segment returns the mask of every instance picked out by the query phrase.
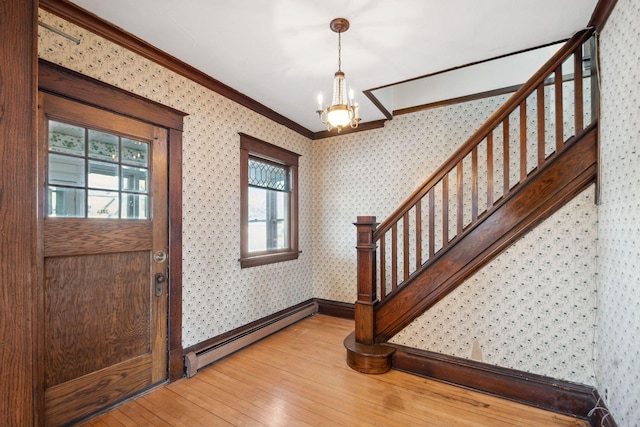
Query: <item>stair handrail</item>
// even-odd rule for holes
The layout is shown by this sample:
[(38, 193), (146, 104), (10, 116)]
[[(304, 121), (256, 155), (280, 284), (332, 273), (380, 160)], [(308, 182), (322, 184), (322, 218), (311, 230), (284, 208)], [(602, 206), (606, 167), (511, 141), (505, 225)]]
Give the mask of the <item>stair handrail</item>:
[(595, 28), (587, 28), (576, 33), (526, 82), (495, 112), (439, 167), (392, 213), (377, 226), (373, 233), (373, 242), (377, 241), (395, 224), (447, 174), (466, 156), (479, 144), (485, 139), (490, 132), (494, 129), (540, 85), (544, 82), (548, 75), (563, 63), (579, 47), (590, 38)]

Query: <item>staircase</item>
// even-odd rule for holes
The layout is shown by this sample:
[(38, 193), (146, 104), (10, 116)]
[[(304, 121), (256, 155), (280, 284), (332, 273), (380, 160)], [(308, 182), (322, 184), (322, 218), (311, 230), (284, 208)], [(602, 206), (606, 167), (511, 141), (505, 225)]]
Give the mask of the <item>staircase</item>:
[(360, 216), (357, 222), (358, 280), (358, 298), (355, 305), (355, 331), (345, 339), (348, 365), (362, 373), (383, 373), (392, 367), (394, 348), (383, 344), (453, 290), (465, 280), (594, 182), (597, 176), (597, 87), (593, 30), (587, 29), (576, 34), (454, 153), (397, 209), (378, 225), (375, 217)]

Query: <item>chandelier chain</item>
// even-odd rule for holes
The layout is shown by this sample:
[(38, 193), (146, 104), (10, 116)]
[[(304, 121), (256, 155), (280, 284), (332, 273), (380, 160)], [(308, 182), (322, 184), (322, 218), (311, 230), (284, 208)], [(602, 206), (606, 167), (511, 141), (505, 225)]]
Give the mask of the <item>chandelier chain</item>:
[(338, 38), (339, 36), (338, 43), (338, 70), (341, 71), (341, 32), (338, 32)]

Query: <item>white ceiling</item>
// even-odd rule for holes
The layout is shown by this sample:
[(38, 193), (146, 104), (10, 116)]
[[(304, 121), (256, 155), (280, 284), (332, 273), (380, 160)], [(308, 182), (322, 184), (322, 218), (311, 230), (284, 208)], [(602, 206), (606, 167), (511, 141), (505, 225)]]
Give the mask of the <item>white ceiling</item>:
[[(331, 97), (333, 75), (337, 68), (337, 34), (330, 30), (329, 23), (333, 18), (342, 17), (350, 21), (350, 29), (342, 35), (342, 68), (349, 84), (355, 91), (363, 122), (383, 119), (384, 115), (361, 92), (452, 68), (566, 39), (587, 25), (598, 0), (249, 0), (70, 0), (75, 4), (116, 25), (314, 132), (327, 129), (319, 121), (315, 112), (317, 95), (322, 92), (325, 100)], [(391, 105), (420, 105), (425, 101), (414, 90), (398, 85), (398, 90), (384, 96), (392, 98)], [(426, 99), (454, 97), (440, 87), (439, 94), (425, 93)], [(430, 92), (428, 84), (421, 89)]]

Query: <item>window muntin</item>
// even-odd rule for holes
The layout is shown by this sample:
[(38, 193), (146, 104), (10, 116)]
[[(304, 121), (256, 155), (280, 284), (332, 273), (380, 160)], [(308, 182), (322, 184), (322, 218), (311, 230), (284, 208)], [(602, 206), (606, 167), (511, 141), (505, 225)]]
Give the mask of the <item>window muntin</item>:
[(149, 142), (135, 140), (119, 135), (87, 128), (54, 120), (48, 120), (49, 134), (47, 187), (48, 192), (46, 213), (48, 217), (105, 218), (149, 219), (149, 175)]
[(289, 151), (256, 139), (247, 135), (241, 134), (241, 254), (240, 260), (242, 268), (298, 258), (297, 194), (297, 180), (298, 154)]

